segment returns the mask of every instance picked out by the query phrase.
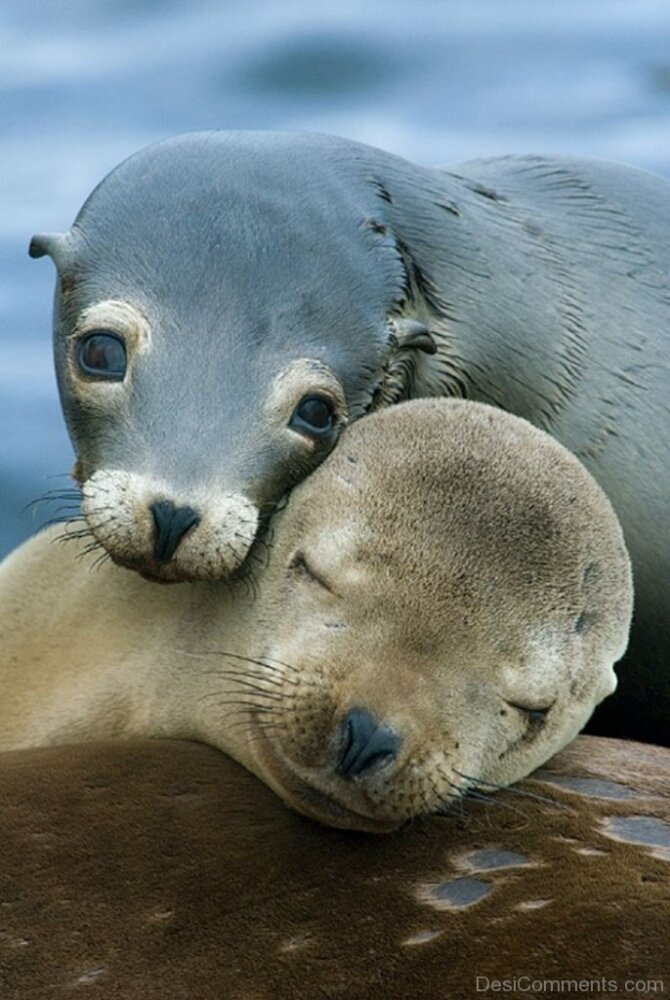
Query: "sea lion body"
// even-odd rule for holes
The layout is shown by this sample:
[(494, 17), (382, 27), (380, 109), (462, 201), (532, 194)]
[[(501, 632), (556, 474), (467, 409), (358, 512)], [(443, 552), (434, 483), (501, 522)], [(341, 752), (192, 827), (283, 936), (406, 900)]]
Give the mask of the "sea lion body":
[(607, 498), (579, 462), (548, 435), (495, 408), (460, 401), (422, 400), (384, 410), (347, 428), (333, 454), (294, 491), (286, 508), (276, 519), (273, 543), (251, 589), (206, 580), (163, 589), (108, 561), (91, 572), (79, 558), (87, 543), (53, 531), (34, 538), (4, 562), (0, 575), (0, 749), (109, 738), (168, 737), (205, 741), (238, 759), (298, 810), (331, 825), (384, 831), (414, 816), (444, 810), (472, 789), (510, 783), (523, 777), (572, 739), (616, 683), (613, 665), (625, 651), (632, 604), (630, 567), (620, 527)]
[(670, 749), (582, 736), (523, 786), (536, 797), (522, 798), (516, 788), (487, 802), (469, 802), (458, 818), (431, 817), (384, 838), (322, 828), (282, 808), (276, 797), (235, 763), (207, 747), (187, 742), (161, 741), (53, 747), (0, 755), (3, 807), (0, 816), (5, 901), (0, 962), (4, 996), (19, 1000), (57, 996), (65, 1000), (96, 993), (119, 1000), (277, 1000), (311, 1000), (319, 995), (402, 1000), (411, 997), (469, 1000), (479, 995), (526, 997), (558, 994), (557, 982), (570, 983), (562, 993), (590, 997), (664, 995), (670, 966), (668, 871), (670, 851)]
[[(668, 344), (670, 312), (670, 181), (613, 163), (554, 157), (503, 157), (429, 169), (346, 139), (308, 134), (213, 132), (183, 136), (145, 149), (118, 167), (94, 191), (67, 235), (35, 238), (33, 254), (51, 253), (58, 266), (55, 351), (61, 397), (78, 458), (76, 473), (91, 534), (118, 562), (162, 580), (227, 578), (236, 573), (269, 514), (292, 487), (313, 470), (335, 445), (343, 426), (373, 410), (409, 397), (456, 395), (494, 404), (548, 431), (585, 462), (620, 516), (635, 571), (637, 607), (627, 675), (601, 729), (665, 741), (670, 701), (670, 607), (670, 534), (667, 521), (670, 475)], [(127, 366), (119, 383), (82, 374), (76, 354), (83, 340), (99, 330), (115, 332), (127, 345)], [(331, 411), (327, 430), (295, 424), (301, 403), (317, 396)], [(178, 511), (159, 530), (156, 510)]]

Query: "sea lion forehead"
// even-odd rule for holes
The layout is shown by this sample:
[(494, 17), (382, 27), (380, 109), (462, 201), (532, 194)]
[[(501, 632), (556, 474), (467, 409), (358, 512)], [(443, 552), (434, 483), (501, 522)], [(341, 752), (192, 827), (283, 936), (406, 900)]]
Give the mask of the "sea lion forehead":
[[(579, 591), (586, 558), (584, 545), (595, 546), (589, 523), (594, 516), (603, 517), (609, 505), (580, 463), (555, 441), (518, 418), (480, 403), (442, 400), (416, 400), (372, 415), (346, 429), (334, 454), (295, 491), (291, 505), (294, 518), (317, 539), (339, 526), (355, 523), (358, 542), (355, 553), (339, 548), (339, 561), (351, 558), (379, 568), (395, 561), (402, 538), (404, 568), (412, 566), (418, 580), (426, 574), (426, 585), (439, 578), (446, 600), (454, 589), (463, 598), (468, 597), (464, 580), (473, 575), (478, 559), (493, 574), (517, 581), (520, 600), (527, 585)], [(325, 496), (328, 500), (327, 532), (319, 518)], [(477, 587), (478, 600), (489, 592)]]
[[(299, 290), (342, 311), (344, 284), (348, 310), (360, 309), (373, 316), (388, 312), (404, 281), (403, 267), (393, 240), (385, 235), (382, 217), (386, 204), (372, 181), (373, 168), (350, 154), (353, 144), (327, 137), (274, 133), (194, 133), (148, 147), (123, 162), (98, 185), (78, 215), (72, 231), (81, 236), (73, 260), (104, 282), (119, 274), (126, 289), (129, 281), (154, 290), (161, 302), (185, 299), (192, 305), (204, 281), (220, 288), (236, 309), (245, 298), (261, 299), (270, 294), (276, 309), (291, 302)], [(105, 297), (121, 297), (112, 289), (105, 289)], [(367, 225), (374, 215), (380, 225)]]

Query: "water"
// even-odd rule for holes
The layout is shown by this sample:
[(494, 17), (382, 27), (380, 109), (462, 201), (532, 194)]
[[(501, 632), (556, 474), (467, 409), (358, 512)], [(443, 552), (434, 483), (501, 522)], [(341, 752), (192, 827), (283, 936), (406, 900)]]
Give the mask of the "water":
[(514, 151), (567, 152), (619, 159), (670, 175), (670, 4), (665, 0), (544, 0), (367, 0), (342, 0), (330, 7), (297, 0), (290, 7), (276, 0), (204, 0), (187, 4), (146, 0), (2, 0), (0, 20), (0, 427), (0, 556), (37, 528), (47, 513), (34, 518), (20, 510), (30, 499), (66, 480), (49, 478), (68, 471), (74, 458), (62, 423), (52, 370), (50, 324), (53, 271), (49, 260), (29, 261), (25, 250), (33, 231), (66, 230), (90, 189), (121, 159), (152, 140), (200, 128), (296, 128), (332, 132), (374, 144), (424, 164)]

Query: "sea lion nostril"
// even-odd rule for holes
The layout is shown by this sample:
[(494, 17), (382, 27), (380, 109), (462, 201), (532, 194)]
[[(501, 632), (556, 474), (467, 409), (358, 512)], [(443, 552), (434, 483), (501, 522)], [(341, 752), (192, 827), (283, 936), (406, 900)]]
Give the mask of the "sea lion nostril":
[(387, 726), (379, 725), (370, 713), (363, 709), (355, 708), (347, 713), (340, 726), (342, 741), (337, 767), (338, 772), (346, 778), (354, 777), (366, 771), (376, 770), (395, 759), (403, 740)]
[(167, 562), (172, 558), (181, 540), (190, 529), (199, 523), (200, 517), (194, 509), (188, 506), (177, 507), (169, 500), (155, 502), (151, 507), (155, 525), (154, 556), (159, 562)]

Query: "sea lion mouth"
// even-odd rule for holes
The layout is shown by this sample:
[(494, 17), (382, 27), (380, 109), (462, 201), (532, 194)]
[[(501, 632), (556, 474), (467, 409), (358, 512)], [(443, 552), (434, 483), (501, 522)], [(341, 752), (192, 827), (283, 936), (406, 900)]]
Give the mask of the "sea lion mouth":
[(285, 800), (294, 808), (309, 818), (326, 825), (345, 829), (376, 833), (385, 833), (394, 831), (402, 825), (402, 820), (388, 821), (373, 818), (345, 807), (330, 796), (312, 786), (302, 782), (297, 788), (294, 781), (292, 786), (290, 799), (284, 795)]
[(180, 572), (178, 568), (170, 564), (162, 564), (157, 561), (146, 559), (131, 559), (122, 557), (109, 552), (112, 561), (122, 568), (136, 572), (148, 582), (168, 585), (186, 582), (193, 582), (196, 578)]
[(125, 565), (125, 568), (133, 569), (138, 572), (143, 579), (149, 582), (167, 585), (175, 584), (181, 582), (189, 582), (188, 578), (178, 577), (167, 577), (157, 574), (145, 569), (140, 569), (134, 566), (122, 563), (119, 565)]
[(346, 806), (329, 792), (319, 788), (295, 767), (265, 733), (259, 724), (256, 740), (256, 758), (264, 781), (269, 784), (285, 803), (300, 813), (321, 824), (343, 829), (374, 833), (388, 833), (397, 829), (405, 822), (403, 818), (392, 819), (372, 816)]

